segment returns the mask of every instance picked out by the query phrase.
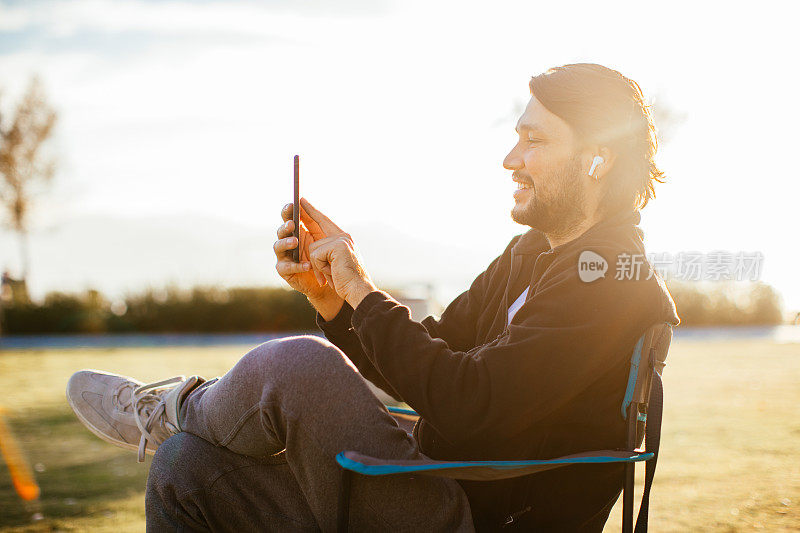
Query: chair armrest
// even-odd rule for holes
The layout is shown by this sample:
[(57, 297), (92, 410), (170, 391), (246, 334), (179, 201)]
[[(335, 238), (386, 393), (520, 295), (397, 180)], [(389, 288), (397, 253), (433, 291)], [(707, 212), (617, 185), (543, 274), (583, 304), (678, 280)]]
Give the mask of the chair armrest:
[(388, 411), (393, 414), (399, 414), (413, 416), (419, 416), (417, 412), (411, 409), (391, 406), (386, 406)]
[(600, 450), (545, 460), (489, 461), (439, 461), (427, 458), (416, 460), (388, 460), (375, 458), (352, 451), (342, 451), (335, 458), (342, 468), (365, 475), (375, 476), (413, 473), (458, 479), (485, 481), (517, 477), (575, 464), (631, 463), (646, 461), (653, 457), (654, 453), (638, 453), (633, 451)]

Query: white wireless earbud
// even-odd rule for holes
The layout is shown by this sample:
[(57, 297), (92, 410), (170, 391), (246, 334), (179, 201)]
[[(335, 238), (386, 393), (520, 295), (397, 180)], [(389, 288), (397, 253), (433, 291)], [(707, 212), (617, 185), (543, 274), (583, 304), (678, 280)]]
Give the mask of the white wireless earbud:
[(595, 169), (596, 171), (597, 166), (604, 163), (604, 158), (601, 156), (595, 156), (592, 161), (592, 164), (588, 173), (589, 177), (594, 177), (596, 179), (599, 179), (594, 176)]

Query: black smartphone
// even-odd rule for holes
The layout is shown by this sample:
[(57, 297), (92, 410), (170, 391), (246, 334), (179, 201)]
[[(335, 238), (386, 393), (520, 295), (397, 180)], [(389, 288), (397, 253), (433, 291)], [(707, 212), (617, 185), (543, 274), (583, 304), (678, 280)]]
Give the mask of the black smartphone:
[(293, 218), (294, 229), (293, 232), (294, 236), (297, 240), (298, 246), (292, 250), (293, 261), (299, 264), (300, 260), (300, 203), (299, 184), (299, 155), (294, 155), (294, 183)]

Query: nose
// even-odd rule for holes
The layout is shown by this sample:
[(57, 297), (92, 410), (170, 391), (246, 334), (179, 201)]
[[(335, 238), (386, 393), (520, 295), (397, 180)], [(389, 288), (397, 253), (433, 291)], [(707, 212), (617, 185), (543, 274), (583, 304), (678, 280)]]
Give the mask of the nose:
[(523, 166), (523, 162), (522, 158), (519, 153), (518, 148), (518, 144), (515, 144), (511, 151), (507, 154), (503, 162), (504, 168), (508, 170), (520, 170)]

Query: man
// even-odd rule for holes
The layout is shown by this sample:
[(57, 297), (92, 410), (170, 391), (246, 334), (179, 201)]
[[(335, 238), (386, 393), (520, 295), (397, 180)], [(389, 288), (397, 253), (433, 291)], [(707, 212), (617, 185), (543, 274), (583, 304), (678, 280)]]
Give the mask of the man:
[[(515, 459), (548, 458), (589, 450), (621, 448), (625, 443), (625, 426), (619, 412), (635, 340), (652, 324), (679, 321), (667, 290), (645, 261), (638, 210), (653, 197), (653, 183), (663, 176), (652, 161), (656, 150), (653, 125), (638, 85), (615, 71), (591, 63), (557, 67), (530, 80), (531, 99), (517, 124), (518, 140), (503, 162), (517, 184), (512, 219), (532, 229), (512, 239), (500, 256), (437, 318), (412, 321), (408, 310), (372, 283), (349, 235), (305, 199), (301, 200), (300, 263), (292, 263), (292, 205), (285, 206), (275, 246), (277, 270), (290, 286), (306, 295), (318, 312), (317, 322), (329, 341), (310, 336), (284, 338), (256, 347), (223, 377), (208, 382), (196, 376), (146, 385), (125, 377), (93, 371), (75, 373), (68, 386), (68, 397), (78, 417), (94, 432), (111, 443), (155, 454), (146, 492), (148, 530), (332, 530), (335, 526), (338, 471), (334, 456), (343, 449), (391, 459)], [(354, 530), (447, 531), (494, 530), (506, 525), (528, 530), (601, 530), (622, 485), (622, 469), (617, 464), (564, 468), (518, 479), (489, 482), (460, 482), (424, 476), (355, 477), (352, 490), (351, 526)], [(361, 375), (422, 415), (411, 437), (404, 432), (369, 391)], [(631, 263), (639, 267), (615, 276), (615, 265)]]

